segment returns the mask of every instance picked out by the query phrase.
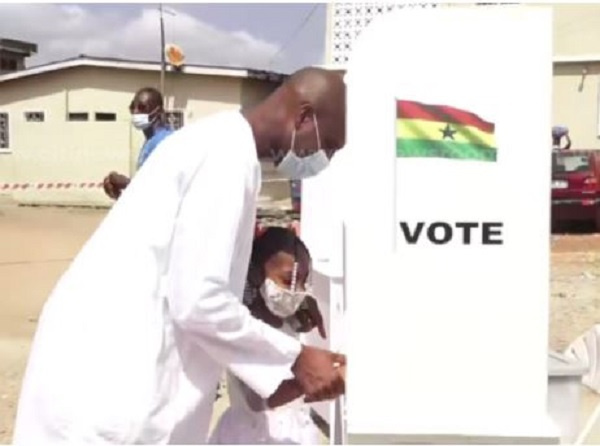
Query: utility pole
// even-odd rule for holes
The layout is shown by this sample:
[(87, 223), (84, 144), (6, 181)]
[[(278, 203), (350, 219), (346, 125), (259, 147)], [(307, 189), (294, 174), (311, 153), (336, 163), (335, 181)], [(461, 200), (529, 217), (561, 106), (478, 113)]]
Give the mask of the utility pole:
[(165, 56), (165, 35), (163, 15), (163, 8), (162, 3), (159, 4), (160, 20), (160, 35), (161, 45), (160, 49), (161, 59), (160, 85), (160, 91), (164, 98), (165, 78), (166, 65)]

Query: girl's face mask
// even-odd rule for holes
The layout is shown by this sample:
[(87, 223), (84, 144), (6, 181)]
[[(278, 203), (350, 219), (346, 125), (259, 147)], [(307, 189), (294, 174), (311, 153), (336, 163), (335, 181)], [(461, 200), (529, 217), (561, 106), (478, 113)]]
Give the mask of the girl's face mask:
[(261, 294), (269, 311), (275, 315), (283, 319), (288, 318), (294, 315), (305, 300), (307, 296), (311, 294), (309, 291), (297, 291), (289, 290), (285, 289), (278, 285), (272, 280), (267, 278), (261, 288)]

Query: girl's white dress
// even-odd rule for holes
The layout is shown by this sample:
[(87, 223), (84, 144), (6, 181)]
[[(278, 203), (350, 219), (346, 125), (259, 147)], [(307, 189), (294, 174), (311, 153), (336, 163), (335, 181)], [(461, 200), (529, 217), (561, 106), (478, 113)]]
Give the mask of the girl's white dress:
[[(230, 402), (230, 406), (222, 415), (209, 440), (209, 444), (290, 444), (317, 445), (321, 443), (319, 430), (310, 417), (310, 407), (300, 398), (279, 408), (271, 409), (266, 408), (264, 401), (243, 383), (229, 373), (227, 379)], [(289, 334), (289, 329), (282, 330)]]

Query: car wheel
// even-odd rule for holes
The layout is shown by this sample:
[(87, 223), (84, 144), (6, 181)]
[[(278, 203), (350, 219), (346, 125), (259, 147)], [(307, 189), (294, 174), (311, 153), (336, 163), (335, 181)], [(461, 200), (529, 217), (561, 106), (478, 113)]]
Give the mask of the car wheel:
[(595, 225), (595, 229), (597, 233), (600, 233), (600, 207), (599, 207), (596, 212)]

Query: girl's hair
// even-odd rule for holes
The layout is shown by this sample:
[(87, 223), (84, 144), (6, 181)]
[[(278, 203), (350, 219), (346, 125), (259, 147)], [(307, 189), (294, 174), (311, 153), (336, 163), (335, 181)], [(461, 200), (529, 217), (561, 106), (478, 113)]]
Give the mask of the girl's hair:
[(260, 235), (256, 237), (254, 241), (250, 264), (261, 268), (271, 257), (279, 252), (284, 252), (293, 256), (298, 259), (304, 256), (309, 262), (311, 258), (307, 248), (300, 238), (290, 229), (279, 227), (269, 227)]

